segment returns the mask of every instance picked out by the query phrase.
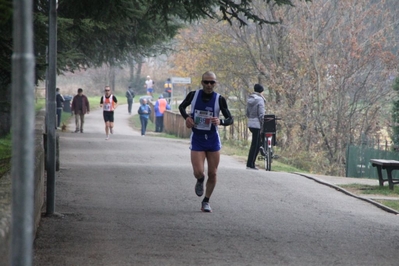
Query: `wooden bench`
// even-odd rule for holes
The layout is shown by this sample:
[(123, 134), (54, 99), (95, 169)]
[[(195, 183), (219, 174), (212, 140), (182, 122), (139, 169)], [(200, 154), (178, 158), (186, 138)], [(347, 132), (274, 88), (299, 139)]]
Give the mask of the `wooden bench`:
[[(395, 160), (372, 159), (371, 159), (370, 160), (370, 161), (373, 167), (377, 167), (378, 178), (379, 180), (379, 185), (382, 186), (384, 182), (388, 181), (389, 187), (389, 189), (393, 190), (394, 188), (394, 184), (399, 184), (399, 179), (393, 179), (392, 176), (392, 171), (395, 170), (399, 170), (399, 161)], [(387, 172), (387, 179), (383, 179), (382, 173), (382, 169), (386, 170)]]

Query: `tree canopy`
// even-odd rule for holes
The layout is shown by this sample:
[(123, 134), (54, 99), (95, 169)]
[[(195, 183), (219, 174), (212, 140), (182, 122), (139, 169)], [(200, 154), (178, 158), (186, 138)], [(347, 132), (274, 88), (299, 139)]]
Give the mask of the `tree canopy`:
[[(129, 55), (136, 54), (149, 55), (166, 52), (162, 44), (174, 37), (185, 22), (191, 22), (206, 17), (230, 21), (238, 20), (241, 25), (245, 25), (247, 20), (251, 20), (260, 24), (275, 23), (257, 15), (251, 7), (252, 0), (243, 0), (238, 3), (232, 0), (151, 0), (147, 1), (141, 0), (60, 0), (58, 2), (57, 17), (58, 50), (57, 63), (59, 72), (68, 71), (73, 71), (82, 67), (97, 66), (104, 63), (113, 65), (125, 60)], [(49, 1), (35, 0), (34, 6), (35, 49), (37, 65), (37, 79), (43, 78), (46, 65), (46, 47), (48, 43), (48, 32), (47, 28)], [(2, 70), (10, 71), (12, 48), (10, 44), (12, 37), (12, 0), (0, 0), (1, 20), (1, 44), (6, 46), (2, 51), (0, 62), (7, 62), (1, 66)], [(276, 5), (293, 5), (292, 0), (263, 0), (266, 9), (270, 1)]]
[[(125, 61), (128, 56), (133, 54), (148, 55), (165, 52), (165, 48), (162, 44), (174, 37), (185, 22), (191, 22), (206, 17), (230, 21), (237, 20), (244, 26), (247, 20), (251, 20), (261, 24), (276, 22), (257, 16), (251, 6), (251, 0), (243, 0), (238, 4), (234, 0), (151, 0), (147, 1), (137, 0), (91, 0), (85, 1), (75, 0), (61, 1), (58, 6), (59, 62), (58, 66), (62, 70), (72, 70), (84, 66), (97, 66), (103, 63), (114, 65)], [(277, 5), (294, 5), (290, 0), (264, 0), (265, 4), (264, 8), (268, 8), (266, 3), (273, 2)], [(40, 16), (44, 21), (48, 13), (45, 8), (41, 8)]]

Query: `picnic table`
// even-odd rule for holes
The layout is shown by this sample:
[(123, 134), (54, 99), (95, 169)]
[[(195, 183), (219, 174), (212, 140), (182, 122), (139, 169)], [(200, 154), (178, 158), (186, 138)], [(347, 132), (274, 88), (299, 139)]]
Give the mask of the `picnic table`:
[[(392, 176), (392, 171), (397, 170), (399, 170), (399, 161), (395, 160), (375, 159), (370, 159), (372, 166), (377, 168), (378, 177), (380, 186), (383, 186), (384, 182), (388, 182), (389, 186), (389, 189), (393, 190), (394, 188), (394, 184), (399, 184), (399, 179), (394, 179)], [(382, 174), (382, 170), (386, 170), (387, 174), (387, 179), (384, 179)]]

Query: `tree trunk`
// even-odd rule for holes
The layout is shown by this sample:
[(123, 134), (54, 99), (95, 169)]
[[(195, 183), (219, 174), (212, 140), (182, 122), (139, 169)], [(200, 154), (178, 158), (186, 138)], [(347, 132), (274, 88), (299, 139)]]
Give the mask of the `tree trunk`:
[(114, 91), (115, 93), (116, 87), (115, 89), (116, 83), (116, 75), (115, 66), (110, 66), (109, 72), (109, 76), (110, 84), (112, 91)]
[(129, 79), (130, 85), (134, 83), (134, 73), (135, 61), (133, 57), (131, 57), (129, 61), (128, 59), (129, 71)]
[(136, 75), (134, 83), (135, 83), (135, 87), (140, 91), (142, 88), (143, 87), (141, 83), (140, 85), (140, 79), (142, 67), (142, 58), (140, 58), (142, 57), (138, 58), (137, 63), (137, 68)]
[(0, 137), (3, 137), (10, 133), (11, 127), (11, 100), (12, 102), (11, 95), (11, 80), (10, 75), (8, 75), (4, 73), (3, 72), (0, 76), (2, 77), (0, 81), (0, 94), (4, 96), (0, 98)]

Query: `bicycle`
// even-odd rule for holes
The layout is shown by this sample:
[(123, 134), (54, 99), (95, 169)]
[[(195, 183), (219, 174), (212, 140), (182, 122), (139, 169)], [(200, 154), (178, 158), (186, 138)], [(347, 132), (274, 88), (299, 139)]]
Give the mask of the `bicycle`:
[(262, 155), (258, 157), (258, 160), (264, 160), (264, 164), (266, 172), (267, 171), (271, 171), (271, 166), (273, 158), (277, 158), (276, 157), (273, 153), (273, 149), (272, 147), (276, 145), (276, 134), (277, 120), (281, 120), (281, 118), (279, 118), (274, 115), (265, 115), (264, 118), (263, 126), (261, 134), (261, 138), (263, 138), (263, 142), (261, 141), (260, 151)]

